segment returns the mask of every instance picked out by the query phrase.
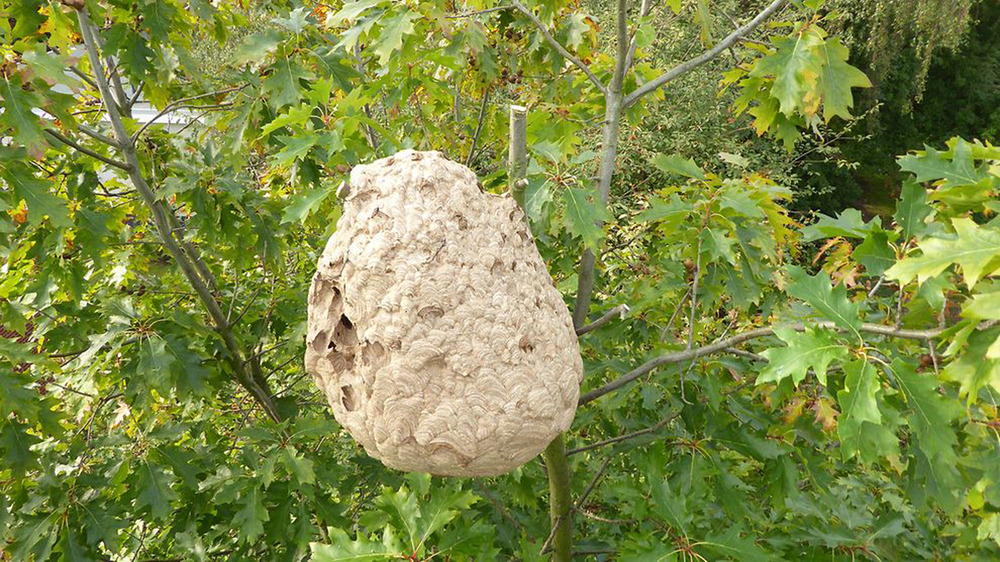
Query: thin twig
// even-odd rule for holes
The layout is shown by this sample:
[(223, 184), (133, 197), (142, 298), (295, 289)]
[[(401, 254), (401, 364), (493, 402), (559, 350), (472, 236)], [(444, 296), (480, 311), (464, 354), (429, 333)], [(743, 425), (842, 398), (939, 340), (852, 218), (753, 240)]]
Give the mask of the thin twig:
[(474, 135), (471, 147), (468, 153), (465, 164), (467, 167), (470, 166), (475, 155), (478, 143), (483, 126), (490, 93), (490, 88), (488, 85), (485, 91), (483, 97), (479, 113), (477, 126)]
[(248, 85), (241, 85), (187, 97), (176, 100), (170, 103), (165, 107), (131, 136), (131, 143), (135, 143), (145, 130), (156, 122), (160, 118), (168, 113), (179, 109), (188, 108), (210, 108), (227, 107), (232, 105), (232, 103), (220, 104), (216, 104), (209, 106), (197, 106), (186, 105), (188, 102), (203, 98), (217, 96), (244, 89)]
[(85, 82), (95, 89), (99, 89), (97, 83), (91, 77), (75, 66), (70, 66), (69, 70), (80, 78)]
[(733, 347), (729, 347), (724, 350), (725, 352), (742, 357), (756, 361), (767, 362), (767, 358), (761, 355), (746, 351)]
[[(763, 327), (729, 337), (698, 348), (662, 355), (649, 360), (647, 362), (608, 384), (585, 394), (578, 399), (580, 406), (623, 387), (649, 372), (663, 365), (685, 362), (704, 356), (721, 352), (746, 341), (774, 335), (773, 327)], [(860, 332), (898, 338), (925, 341), (938, 337), (941, 333), (941, 329), (923, 330), (910, 330), (875, 324), (863, 323), (858, 331)], [(814, 327), (844, 331), (832, 322), (824, 321), (810, 324)], [(805, 330), (805, 324), (798, 323), (787, 327), (797, 331)]]
[(446, 16), (446, 19), (458, 19), (472, 17), (499, 11), (515, 9), (515, 6), (511, 5), (500, 6), (476, 11)]
[(548, 536), (542, 545), (540, 551), (540, 555), (544, 555), (551, 551), (550, 545), (556, 533), (559, 528), (563, 518), (560, 516), (556, 518), (556, 519)]
[(592, 492), (610, 464), (614, 456), (609, 455), (604, 461), (601, 466), (577, 501), (573, 508), (576, 511), (580, 510), (589, 496)]
[(664, 418), (652, 426), (639, 430), (573, 449), (567, 450), (567, 456), (584, 452), (603, 447), (659, 431), (661, 429), (679, 416), (681, 412), (679, 410)]

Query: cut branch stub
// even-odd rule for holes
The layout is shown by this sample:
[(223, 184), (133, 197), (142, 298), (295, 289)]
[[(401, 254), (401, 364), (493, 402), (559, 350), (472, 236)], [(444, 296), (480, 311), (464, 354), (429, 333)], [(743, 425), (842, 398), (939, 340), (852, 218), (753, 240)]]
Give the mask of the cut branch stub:
[(326, 395), (336, 418), (369, 453), (394, 469), (458, 476), (484, 476), (505, 473), (534, 457), (571, 424), (578, 401), (582, 364), (570, 315), (534, 245), (520, 209), (509, 195), (499, 196), (482, 192), (472, 171), (433, 152), (406, 151), (354, 169), (341, 218), (320, 259), (310, 292), (306, 367)]

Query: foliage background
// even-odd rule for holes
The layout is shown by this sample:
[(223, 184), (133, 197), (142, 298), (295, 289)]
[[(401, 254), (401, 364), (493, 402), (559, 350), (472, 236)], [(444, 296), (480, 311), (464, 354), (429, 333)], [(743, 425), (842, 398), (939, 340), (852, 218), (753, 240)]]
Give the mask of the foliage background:
[[(135, 157), (158, 202), (177, 217), (172, 229), (191, 261), (204, 261), (208, 286), (244, 356), (237, 359), (174, 259), (127, 173), (93, 155), (116, 161), (124, 155), (83, 130), (109, 135), (72, 7), (43, 0), (5, 0), (0, 163), (0, 354), (0, 555), (8, 560), (377, 560), (382, 559), (539, 560), (548, 532), (545, 468), (535, 461), (500, 479), (451, 480), (391, 472), (366, 456), (339, 428), (302, 367), (305, 298), (314, 263), (337, 218), (336, 190), (353, 165), (405, 148), (435, 149), (472, 165), (490, 191), (506, 190), (507, 104), (516, 101), (530, 105), (527, 210), (540, 249), (568, 303), (575, 292), (580, 248), (603, 248), (594, 315), (627, 303), (630, 316), (583, 337), (587, 394), (656, 357), (670, 357), (731, 336), (766, 330), (716, 353), (643, 371), (638, 383), (582, 405), (569, 438), (577, 554), (608, 560), (996, 559), (1000, 545), (996, 392), (1000, 385), (996, 288), (1000, 235), (996, 219), (1000, 153), (988, 143), (997, 133), (997, 8), (991, 1), (949, 3), (968, 20), (932, 14), (919, 20), (935, 33), (906, 36), (913, 8), (934, 3), (880, 2), (877, 15), (855, 9), (849, 0), (791, 6), (752, 39), (772, 45), (819, 25), (851, 47), (850, 58), (877, 86), (850, 112), (860, 120), (820, 120), (803, 95), (784, 119), (801, 119), (791, 150), (732, 108), (746, 91), (739, 82), (720, 88), (723, 73), (773, 54), (748, 43), (685, 76), (627, 114), (609, 209), (593, 197), (602, 103), (593, 86), (552, 50), (528, 20), (511, 9), (452, 18), (500, 4), (365, 1), (333, 5), (272, 2), (254, 5), (156, 0), (84, 2), (127, 94), (142, 83), (142, 97), (160, 108), (180, 98), (199, 119), (181, 135), (153, 127), (136, 136)], [(699, 50), (760, 10), (765, 2), (666, 2), (640, 23), (641, 49), (627, 88)], [(554, 2), (533, 5), (558, 38), (606, 80), (613, 67), (613, 6)], [(240, 369), (258, 369), (276, 408), (272, 417), (257, 403)], [(872, 44), (873, 29), (896, 29), (891, 42)], [(93, 152), (71, 150), (46, 127)], [(868, 331), (862, 321), (914, 338)]]

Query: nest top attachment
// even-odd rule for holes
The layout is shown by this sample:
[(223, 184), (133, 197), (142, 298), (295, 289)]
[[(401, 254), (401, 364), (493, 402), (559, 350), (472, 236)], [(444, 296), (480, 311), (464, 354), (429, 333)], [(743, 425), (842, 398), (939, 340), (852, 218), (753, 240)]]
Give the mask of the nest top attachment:
[(508, 472), (539, 454), (553, 438), (570, 427), (577, 404), (583, 368), (571, 317), (534, 244), (522, 213), (512, 198), (482, 192), (473, 171), (434, 152), (406, 151), (353, 169), (342, 215), (321, 257), (310, 289), (306, 367), (327, 397), (336, 418), (368, 453), (394, 469), (455, 476), (488, 476)]

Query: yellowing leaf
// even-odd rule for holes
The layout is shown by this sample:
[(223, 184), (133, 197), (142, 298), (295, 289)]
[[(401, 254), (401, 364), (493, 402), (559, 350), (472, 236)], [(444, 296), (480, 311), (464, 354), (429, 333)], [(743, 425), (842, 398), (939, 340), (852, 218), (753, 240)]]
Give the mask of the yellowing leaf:
[(834, 116), (839, 116), (844, 119), (852, 119), (850, 111), (854, 103), (852, 92), (853, 87), (866, 88), (871, 87), (871, 82), (863, 72), (847, 63), (849, 51), (841, 42), (839, 38), (833, 38), (825, 41), (818, 47), (823, 66), (819, 79), (818, 87), (823, 101), (823, 111), (824, 119), (828, 124)]
[(779, 102), (781, 112), (788, 116), (794, 115), (805, 107), (807, 95), (814, 89), (820, 74), (822, 61), (817, 50), (824, 42), (817, 27), (811, 27), (792, 37), (783, 37), (775, 40), (775, 52), (759, 60), (754, 69), (753, 74), (774, 75), (774, 82), (771, 88), (771, 93)]
[(56, 186), (50, 182), (36, 178), (30, 169), (20, 164), (14, 164), (0, 171), (0, 176), (13, 190), (17, 197), (24, 200), (27, 206), (28, 219), (31, 225), (37, 226), (47, 217), (52, 225), (58, 227), (68, 227), (72, 225), (66, 200), (50, 192)]

